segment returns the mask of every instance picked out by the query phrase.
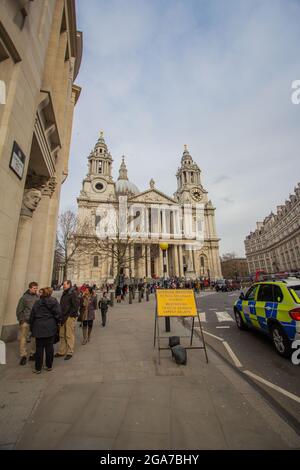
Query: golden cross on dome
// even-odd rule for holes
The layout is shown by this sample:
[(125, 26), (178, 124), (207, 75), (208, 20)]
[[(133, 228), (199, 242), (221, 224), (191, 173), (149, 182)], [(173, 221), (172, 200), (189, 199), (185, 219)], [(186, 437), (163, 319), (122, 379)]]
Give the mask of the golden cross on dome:
[(101, 130), (100, 133), (100, 138), (104, 139), (103, 138), (103, 133), (104, 135), (103, 130)]
[(184, 148), (184, 150), (187, 151), (188, 149), (188, 147), (185, 143)]

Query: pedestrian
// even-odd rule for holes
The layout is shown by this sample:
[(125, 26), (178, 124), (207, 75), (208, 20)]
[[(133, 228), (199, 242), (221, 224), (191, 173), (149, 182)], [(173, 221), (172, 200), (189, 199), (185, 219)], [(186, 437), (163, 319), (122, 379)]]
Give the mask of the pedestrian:
[(79, 301), (77, 293), (72, 289), (72, 284), (70, 280), (68, 280), (63, 283), (63, 293), (60, 300), (60, 304), (62, 313), (62, 318), (60, 330), (60, 340), (58, 353), (54, 357), (61, 357), (65, 356), (65, 360), (68, 360), (72, 358), (74, 352), (75, 340), (75, 329), (76, 319), (78, 315)]
[(120, 285), (117, 285), (116, 287), (115, 294), (117, 299), (117, 303), (121, 303), (121, 300), (122, 290)]
[[(33, 281), (34, 282), (30, 282), (28, 290), (26, 291), (20, 299), (17, 306), (16, 313), (17, 319), (19, 323), (19, 341), (20, 361), (20, 365), (24, 366), (27, 361), (27, 339), (30, 333), (30, 315), (32, 307), (39, 298), (37, 294), (38, 290), (38, 283)], [(33, 337), (28, 344), (30, 346), (30, 353), (29, 360), (35, 360), (35, 342)]]
[(106, 324), (108, 307), (110, 305), (110, 301), (107, 297), (107, 292), (104, 292), (103, 295), (102, 299), (100, 299), (98, 306), (101, 312), (102, 321), (102, 325), (104, 328)]
[(89, 342), (93, 326), (93, 322), (95, 318), (95, 311), (97, 308), (97, 298), (93, 289), (91, 287), (85, 291), (82, 296), (80, 300), (80, 318), (82, 321), (83, 340), (82, 343), (84, 345)]
[(52, 296), (53, 290), (51, 287), (48, 287), (40, 289), (40, 299), (36, 301), (32, 308), (30, 318), (30, 329), (36, 341), (35, 369), (32, 371), (40, 375), (42, 369), (43, 363), (44, 349), (45, 351), (46, 370), (51, 371), (52, 369), (54, 353), (54, 349), (53, 345), (61, 320), (61, 309), (57, 300)]

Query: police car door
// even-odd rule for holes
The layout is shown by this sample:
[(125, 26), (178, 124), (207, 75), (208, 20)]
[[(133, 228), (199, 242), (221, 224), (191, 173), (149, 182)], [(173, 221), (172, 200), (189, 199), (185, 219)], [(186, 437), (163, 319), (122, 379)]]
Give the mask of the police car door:
[(259, 285), (253, 285), (248, 291), (246, 294), (245, 298), (242, 303), (242, 307), (245, 319), (248, 325), (252, 326), (253, 325), (255, 326), (255, 322), (253, 323), (253, 320), (256, 320), (256, 313), (255, 309), (256, 301), (256, 297), (258, 290)]
[(274, 300), (274, 288), (273, 284), (263, 283), (265, 284), (261, 284), (257, 295), (256, 310), (256, 327), (263, 330), (268, 331), (267, 319), (275, 315), (276, 319), (277, 308), (277, 304)]

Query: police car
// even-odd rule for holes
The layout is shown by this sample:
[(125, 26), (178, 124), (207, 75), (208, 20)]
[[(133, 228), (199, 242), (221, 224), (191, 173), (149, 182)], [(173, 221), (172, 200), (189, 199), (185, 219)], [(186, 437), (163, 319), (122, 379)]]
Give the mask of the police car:
[(278, 354), (284, 357), (289, 357), (292, 351), (291, 344), (294, 340), (300, 340), (300, 279), (294, 278), (290, 278), (280, 281), (270, 281), (258, 282), (252, 285), (244, 296), (243, 292), (234, 305), (234, 313), (237, 325), (239, 329), (256, 328), (270, 335), (273, 344)]

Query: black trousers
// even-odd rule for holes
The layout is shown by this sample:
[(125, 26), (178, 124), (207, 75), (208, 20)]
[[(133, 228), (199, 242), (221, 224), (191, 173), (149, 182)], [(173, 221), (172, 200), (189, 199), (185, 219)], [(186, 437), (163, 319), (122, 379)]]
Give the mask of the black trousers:
[(102, 324), (102, 326), (105, 326), (106, 324), (107, 314), (107, 310), (101, 310)]
[(44, 338), (36, 338), (36, 345), (35, 366), (36, 370), (41, 370), (43, 365), (43, 359), (44, 351), (45, 349), (46, 362), (45, 360), (47, 369), (48, 368), (52, 368), (54, 353), (54, 346), (53, 348), (54, 340), (54, 336), (50, 336), (52, 337)]

